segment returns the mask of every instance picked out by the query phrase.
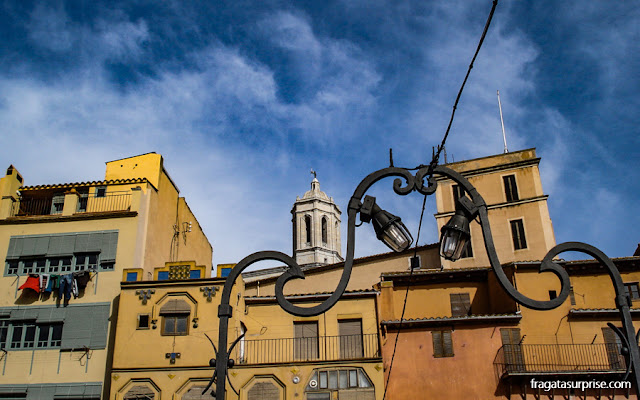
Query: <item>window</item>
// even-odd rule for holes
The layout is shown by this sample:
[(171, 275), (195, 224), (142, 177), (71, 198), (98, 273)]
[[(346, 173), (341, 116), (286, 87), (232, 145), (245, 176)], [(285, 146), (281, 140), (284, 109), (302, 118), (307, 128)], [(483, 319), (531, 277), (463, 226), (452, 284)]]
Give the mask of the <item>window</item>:
[(628, 296), (630, 297), (632, 301), (639, 300), (640, 300), (640, 296), (639, 283), (637, 282), (633, 282), (631, 283), (625, 283), (625, 288)]
[(452, 186), (454, 205), (455, 208), (458, 200), (458, 199), (466, 195), (466, 193), (464, 189), (459, 185), (455, 184)]
[(319, 342), (318, 335), (318, 321), (312, 321), (310, 322), (294, 322), (294, 358), (297, 360), (309, 360), (318, 358), (318, 346)]
[(201, 278), (201, 271), (199, 270), (191, 270), (189, 273), (189, 278), (192, 279), (196, 279)]
[(32, 348), (35, 346), (36, 328), (35, 322), (18, 322), (12, 323), (11, 330), (11, 342), (10, 349), (28, 348)]
[(524, 229), (523, 219), (516, 220), (510, 221), (511, 230), (514, 248), (514, 250), (518, 250), (527, 248), (527, 246)]
[(158, 280), (168, 280), (169, 278), (169, 272), (167, 271), (159, 271), (158, 274)]
[(138, 320), (137, 329), (149, 329), (149, 324), (150, 318), (149, 314), (139, 314), (138, 316)]
[(622, 346), (620, 339), (616, 333), (611, 328), (607, 327), (603, 327), (602, 330), (609, 363), (612, 369), (623, 369), (625, 366), (625, 362), (624, 358), (621, 354), (621, 350)]
[(61, 214), (63, 210), (64, 206), (64, 202), (65, 196), (64, 194), (57, 194), (53, 196), (52, 200), (52, 204), (50, 213), (53, 214)]
[(16, 274), (18, 273), (19, 263), (17, 260), (8, 260), (7, 263), (7, 274), (10, 275)]
[(2, 349), (6, 348), (6, 343), (8, 335), (9, 327), (9, 320), (7, 319), (0, 319), (0, 348)]
[(570, 286), (570, 293), (569, 291), (570, 303), (572, 305), (576, 305), (575, 295), (573, 286)]
[(251, 387), (247, 393), (247, 400), (278, 400), (281, 398), (279, 389), (274, 383), (270, 382), (258, 382)]
[(469, 239), (463, 250), (462, 250), (460, 258), (471, 258), (473, 257), (473, 253), (471, 237)]
[(173, 299), (166, 302), (160, 309), (160, 314), (162, 317), (162, 328), (161, 335), (173, 336), (188, 335), (188, 329), (189, 317), (191, 309), (189, 305), (186, 301), (179, 299)]
[(340, 355), (341, 359), (346, 359), (363, 358), (363, 344), (362, 321), (361, 319), (354, 319), (352, 320), (339, 320), (338, 322), (340, 342)]
[(95, 193), (95, 197), (106, 197), (106, 186), (99, 186), (101, 187), (96, 187)]
[(518, 201), (519, 199), (517, 187), (515, 177), (515, 175), (506, 175), (508, 176), (503, 176), (503, 180), (505, 192), (506, 201), (511, 202)]
[(188, 321), (189, 315), (183, 315), (176, 314), (172, 315), (163, 316), (163, 322), (162, 335), (175, 336), (184, 335), (188, 335)]
[(451, 330), (441, 330), (437, 331), (432, 331), (432, 339), (433, 343), (434, 357), (438, 358), (443, 357), (453, 357), (452, 332)]
[(453, 317), (465, 316), (470, 315), (471, 311), (470, 301), (470, 297), (469, 293), (451, 293), (450, 296), (451, 312)]
[(308, 215), (306, 215), (304, 219), (305, 221), (306, 241), (307, 244), (311, 244), (312, 230), (311, 221), (311, 217)]
[(80, 254), (75, 256), (74, 271), (80, 271), (90, 269), (97, 269), (98, 263), (98, 253), (88, 253), (86, 254)]
[(66, 272), (70, 272), (72, 268), (72, 257), (56, 257), (48, 259), (49, 266), (48, 271), (49, 273)]
[(419, 254), (418, 256), (412, 257), (409, 258), (409, 268), (412, 269), (420, 269), (421, 267), (421, 257)]
[(126, 275), (126, 281), (128, 282), (132, 282), (137, 281), (138, 275), (138, 273), (136, 272), (127, 272)]
[[(350, 368), (348, 369), (338, 369), (316, 370), (312, 374), (306, 387), (304, 392), (322, 391), (328, 394), (327, 389), (339, 390), (363, 388), (373, 388), (372, 383), (364, 371), (360, 368)], [(308, 397), (308, 399), (314, 398), (323, 399), (325, 397)], [(320, 393), (313, 393), (319, 396)], [(328, 400), (332, 397), (329, 395)], [(365, 398), (369, 398), (367, 395)], [(339, 398), (340, 396), (335, 396)]]
[(557, 298), (557, 291), (555, 290), (549, 290), (549, 296), (550, 300), (555, 300), (553, 299)]
[(62, 323), (56, 323), (54, 324), (41, 324), (37, 325), (38, 331), (38, 339), (37, 348), (51, 348), (60, 347), (61, 343), (62, 335)]
[(0, 348), (6, 348), (7, 346), (12, 349), (27, 349), (36, 348), (40, 349), (51, 348), (58, 348), (61, 346), (63, 325), (60, 323), (55, 323), (37, 324), (33, 321), (12, 321), (4, 319), (0, 321)]
[(328, 235), (327, 228), (327, 221), (326, 217), (323, 217), (321, 222), (322, 234), (322, 241), (324, 245), (326, 245), (328, 241), (327, 239)]
[(521, 338), (520, 329), (516, 328), (504, 328), (500, 330), (504, 356), (504, 360), (506, 365), (507, 371), (511, 372), (524, 371), (524, 358), (521, 345)]

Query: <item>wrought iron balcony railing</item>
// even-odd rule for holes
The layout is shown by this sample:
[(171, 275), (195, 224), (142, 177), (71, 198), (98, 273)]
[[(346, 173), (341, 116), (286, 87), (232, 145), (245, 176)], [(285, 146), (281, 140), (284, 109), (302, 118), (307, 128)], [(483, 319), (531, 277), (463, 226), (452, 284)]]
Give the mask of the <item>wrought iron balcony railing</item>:
[(559, 373), (614, 372), (624, 372), (626, 368), (624, 357), (620, 353), (619, 344), (525, 344), (503, 345), (499, 350), (494, 360), (494, 365), (499, 376), (501, 377), (513, 374), (532, 373), (544, 373), (548, 372)]
[(236, 361), (242, 364), (268, 364), (313, 361), (332, 361), (366, 359), (380, 357), (378, 334), (365, 334), (363, 335), (325, 336), (305, 338), (294, 338), (251, 340), (245, 340), (234, 349)]

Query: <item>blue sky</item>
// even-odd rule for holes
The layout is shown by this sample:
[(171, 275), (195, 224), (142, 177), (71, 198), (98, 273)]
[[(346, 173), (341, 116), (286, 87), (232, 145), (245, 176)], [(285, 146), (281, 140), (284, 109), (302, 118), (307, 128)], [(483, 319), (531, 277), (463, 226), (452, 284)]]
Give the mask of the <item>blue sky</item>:
[[(291, 251), (291, 205), (309, 188), (311, 167), (316, 170), (323, 189), (343, 210), (357, 183), (371, 171), (388, 166), (388, 149), (392, 146), (396, 165), (411, 167), (430, 160), (432, 146), (439, 144), (448, 123), (452, 106), (492, 4), (489, 0), (446, 2), (402, 1), (108, 1), (4, 1), (0, 7), (0, 123), (2, 127), (0, 161), (17, 166), (29, 185), (102, 179), (105, 161), (153, 151), (164, 155), (166, 166), (214, 245), (214, 264), (234, 262), (257, 250)], [(535, 147), (542, 158), (541, 173), (558, 242), (577, 240), (595, 245), (612, 257), (631, 255), (639, 242), (640, 215), (634, 211), (638, 196), (640, 147), (637, 124), (640, 107), (639, 5), (630, 1), (502, 1), (464, 91), (446, 148), (456, 161), (500, 153), (503, 148), (496, 94), (500, 90), (510, 151)], [(384, 207), (402, 217), (416, 237), (421, 196), (398, 197), (384, 181), (372, 190)], [(360, 256), (387, 251), (366, 226), (358, 230), (356, 253)], [(434, 199), (429, 199), (420, 244), (437, 242)]]

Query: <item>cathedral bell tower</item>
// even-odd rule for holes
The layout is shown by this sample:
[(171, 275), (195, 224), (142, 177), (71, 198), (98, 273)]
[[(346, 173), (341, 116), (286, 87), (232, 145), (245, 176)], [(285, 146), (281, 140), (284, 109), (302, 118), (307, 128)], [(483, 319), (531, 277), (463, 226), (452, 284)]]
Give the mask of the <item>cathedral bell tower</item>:
[(341, 254), (340, 225), (340, 210), (333, 200), (320, 190), (320, 184), (312, 170), (314, 177), (311, 183), (311, 189), (304, 194), (302, 198), (297, 197), (292, 209), (293, 235), (293, 251), (296, 262), (302, 266), (319, 266), (343, 261)]

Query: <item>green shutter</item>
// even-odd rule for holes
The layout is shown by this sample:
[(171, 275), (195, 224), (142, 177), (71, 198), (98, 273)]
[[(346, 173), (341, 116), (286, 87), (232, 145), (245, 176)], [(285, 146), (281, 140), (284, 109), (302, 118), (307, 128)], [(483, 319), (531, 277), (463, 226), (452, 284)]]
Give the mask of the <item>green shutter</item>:
[(100, 349), (106, 347), (108, 323), (110, 303), (100, 303), (102, 304), (72, 306), (66, 307), (66, 314), (63, 328), (61, 349), (77, 349), (87, 347), (94, 349)]
[(52, 236), (49, 242), (49, 248), (47, 254), (48, 257), (57, 256), (61, 256), (65, 255), (69, 256), (73, 254), (75, 247), (76, 237), (75, 233), (70, 235)]
[(86, 251), (91, 252), (100, 252), (102, 247), (103, 237), (103, 233), (99, 232), (100, 233), (92, 233), (88, 235), (88, 239)]
[(50, 237), (49, 236), (45, 236), (43, 237), (39, 237), (35, 238), (34, 251), (33, 255), (42, 255), (42, 256), (46, 255), (48, 250)]
[(22, 250), (20, 255), (23, 256), (30, 256), (34, 255), (36, 242), (36, 238), (32, 237), (24, 237), (22, 243)]
[(46, 323), (63, 322), (65, 319), (66, 308), (44, 308), (40, 309), (37, 317), (36, 323)]
[(92, 322), (91, 343), (90, 347), (93, 349), (106, 349), (108, 332), (108, 325), (110, 313), (110, 306), (107, 302), (107, 304), (92, 307)]
[(118, 236), (118, 232), (106, 232), (102, 234), (102, 240), (101, 253), (100, 258), (101, 262), (115, 262), (116, 256)]
[(20, 256), (22, 252), (23, 242), (24, 244), (24, 238), (18, 238), (12, 237), (9, 242), (9, 246), (6, 258), (7, 260), (18, 259)]
[(74, 253), (83, 253), (88, 251), (89, 239), (90, 234), (78, 234), (76, 237), (75, 247), (74, 249)]

